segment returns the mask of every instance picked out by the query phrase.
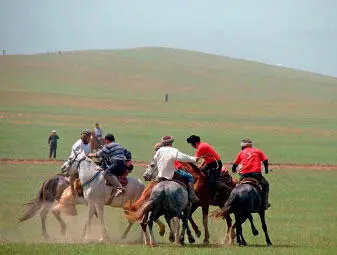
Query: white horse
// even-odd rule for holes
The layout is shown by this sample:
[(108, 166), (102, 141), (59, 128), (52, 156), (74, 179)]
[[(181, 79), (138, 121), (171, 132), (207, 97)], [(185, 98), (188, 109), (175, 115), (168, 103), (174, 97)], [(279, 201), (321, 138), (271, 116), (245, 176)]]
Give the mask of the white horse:
[[(82, 239), (86, 239), (86, 234), (90, 232), (91, 222), (94, 213), (96, 212), (100, 224), (101, 232), (100, 241), (107, 241), (109, 238), (105, 226), (103, 214), (104, 209), (104, 205), (120, 208), (123, 208), (126, 201), (136, 201), (142, 193), (144, 189), (144, 185), (140, 179), (133, 177), (127, 177), (128, 183), (123, 194), (113, 199), (111, 203), (107, 204), (109, 202), (112, 191), (112, 187), (105, 184), (105, 179), (99, 167), (89, 158), (85, 154), (81, 153), (82, 154), (75, 154), (74, 158), (67, 161), (61, 168), (63, 173), (69, 173), (74, 170), (78, 172), (80, 181), (82, 184), (84, 198), (88, 206), (88, 214), (82, 230)], [(129, 219), (129, 224), (122, 236), (122, 239), (125, 238), (134, 222)], [(158, 220), (156, 223), (160, 226), (160, 235), (164, 235), (165, 231), (165, 225)]]

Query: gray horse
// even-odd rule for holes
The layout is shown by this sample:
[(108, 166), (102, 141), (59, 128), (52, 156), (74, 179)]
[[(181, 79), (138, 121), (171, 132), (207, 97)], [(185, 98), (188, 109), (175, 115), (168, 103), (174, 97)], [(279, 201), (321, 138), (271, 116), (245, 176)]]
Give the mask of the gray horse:
[[(31, 218), (39, 212), (41, 217), (42, 231), (43, 237), (46, 239), (50, 239), (46, 229), (46, 218), (50, 210), (61, 225), (61, 234), (65, 236), (66, 230), (66, 225), (60, 215), (62, 211), (59, 203), (63, 193), (70, 185), (69, 178), (64, 175), (59, 174), (50, 178), (44, 182), (35, 199), (27, 203), (28, 209), (24, 216), (18, 219), (20, 223)], [(115, 198), (109, 206), (117, 208), (124, 208), (124, 201), (137, 200), (144, 190), (144, 184), (137, 178), (127, 176), (128, 184), (126, 187), (126, 192), (122, 196)], [(75, 159), (70, 159), (64, 163), (61, 170), (65, 173), (70, 172), (73, 164), (76, 165)], [(135, 222), (130, 220), (129, 219), (127, 229), (122, 233), (121, 239), (125, 239), (132, 226)], [(165, 232), (165, 226), (160, 220), (156, 221), (160, 229), (159, 235), (163, 236)], [(87, 202), (82, 198), (77, 197), (76, 202), (78, 204), (87, 204)], [(94, 210), (94, 214), (98, 216), (96, 211)]]
[[(69, 159), (61, 168), (63, 172), (69, 175), (73, 174), (74, 171), (78, 173), (80, 181), (82, 184), (84, 198), (88, 206), (88, 215), (83, 227), (82, 238), (86, 239), (86, 234), (90, 231), (91, 221), (94, 213), (97, 212), (97, 217), (100, 223), (101, 231), (101, 236), (100, 241), (108, 241), (108, 236), (105, 227), (103, 213), (104, 205), (115, 207), (123, 208), (126, 201), (134, 201), (138, 199), (144, 189), (144, 184), (138, 178), (132, 177), (127, 177), (128, 181), (128, 184), (125, 189), (124, 193), (116, 198), (114, 198), (112, 202), (107, 203), (110, 199), (112, 187), (105, 184), (105, 179), (99, 167), (89, 158), (84, 153), (78, 154), (74, 153), (75, 155), (73, 159)], [(159, 220), (155, 222), (160, 226), (160, 235), (164, 235), (165, 231), (165, 226)], [(129, 225), (127, 228), (126, 233), (128, 232), (134, 222), (135, 221), (129, 221)], [(122, 238), (127, 235), (123, 234)]]
[[(160, 216), (164, 215), (166, 221), (170, 229), (170, 241), (176, 241), (176, 243), (180, 245), (184, 244), (185, 231), (187, 231), (190, 244), (195, 242), (194, 236), (193, 237), (188, 225), (188, 220), (191, 208), (191, 204), (188, 200), (188, 193), (182, 185), (174, 181), (162, 181), (153, 188), (149, 199), (138, 211), (138, 218), (143, 219), (141, 224), (143, 231), (146, 245), (157, 246), (157, 243), (152, 232), (153, 221), (157, 220)], [(153, 180), (157, 175), (156, 168), (148, 167), (143, 176), (145, 180)], [(182, 220), (182, 230), (179, 237), (180, 219)], [(150, 241), (146, 229), (147, 224), (149, 226), (150, 236)], [(173, 223), (171, 225), (171, 218)]]

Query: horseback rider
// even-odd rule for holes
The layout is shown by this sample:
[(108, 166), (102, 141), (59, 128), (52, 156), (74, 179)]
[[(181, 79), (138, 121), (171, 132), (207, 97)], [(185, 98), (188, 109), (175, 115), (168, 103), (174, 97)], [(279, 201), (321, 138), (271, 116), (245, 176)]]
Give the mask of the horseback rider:
[(102, 130), (99, 126), (99, 123), (96, 123), (95, 125), (94, 134), (95, 132), (95, 136), (99, 142), (100, 141), (103, 139), (102, 134)]
[(253, 147), (252, 140), (247, 138), (241, 140), (241, 151), (237, 154), (236, 158), (232, 167), (232, 172), (235, 173), (237, 168), (240, 163), (242, 167), (240, 172), (241, 176), (239, 181), (242, 181), (243, 179), (248, 177), (256, 179), (260, 184), (262, 188), (262, 200), (264, 205), (265, 211), (271, 206), (268, 201), (269, 193), (269, 184), (267, 180), (262, 176), (261, 169), (261, 162), (262, 160), (265, 170), (265, 174), (268, 174), (269, 170), (268, 169), (268, 159), (262, 150)]
[(111, 195), (111, 198), (116, 197), (122, 194), (125, 190), (118, 179), (118, 177), (124, 175), (127, 168), (126, 160), (129, 163), (131, 159), (131, 152), (124, 148), (118, 143), (116, 142), (113, 134), (107, 134), (104, 139), (105, 143), (104, 147), (96, 153), (91, 153), (87, 156), (94, 157), (103, 158), (104, 163), (102, 166), (104, 170), (104, 176), (106, 180), (107, 184), (113, 187)]
[(74, 152), (79, 153), (84, 152), (85, 155), (88, 155), (91, 151), (90, 145), (91, 133), (89, 129), (85, 129), (81, 131), (80, 135), (80, 139), (76, 141), (72, 147), (72, 152), (71, 150), (70, 158), (72, 158), (75, 156)]
[[(158, 182), (166, 180), (179, 179), (183, 179), (187, 184), (187, 188), (189, 199), (189, 201), (194, 202), (198, 202), (198, 199), (194, 191), (193, 182), (193, 177), (189, 174), (181, 170), (181, 169), (177, 171), (177, 165), (179, 168), (179, 162), (176, 161), (196, 163), (198, 158), (190, 156), (181, 152), (177, 149), (172, 147), (173, 142), (174, 140), (172, 136), (164, 136), (162, 139), (160, 144), (156, 144), (155, 149), (156, 151), (150, 166), (158, 168), (158, 174), (155, 180)], [(179, 176), (174, 177), (175, 174)]]
[[(181, 163), (177, 160), (174, 161), (175, 171), (172, 179), (176, 180), (181, 181), (186, 184), (188, 193), (188, 197), (190, 202), (195, 203), (199, 201), (199, 200), (195, 193), (193, 185), (194, 185), (194, 180), (193, 176), (189, 173), (183, 170), (183, 167)], [(164, 139), (163, 141), (164, 137), (163, 138), (161, 143), (157, 143), (154, 147), (154, 152), (156, 155), (156, 153), (163, 145)], [(150, 166), (151, 167), (157, 167), (154, 162), (153, 159)]]
[(187, 143), (191, 144), (192, 147), (196, 149), (195, 157), (202, 157), (203, 161), (200, 166), (201, 168), (200, 170), (207, 176), (207, 180), (209, 187), (215, 187), (215, 195), (213, 201), (214, 203), (219, 196), (223, 194), (223, 192), (230, 193), (232, 188), (228, 186), (223, 182), (221, 180), (220, 175), (222, 167), (222, 162), (217, 152), (209, 144), (205, 142), (201, 142), (200, 136), (192, 135), (186, 139)]

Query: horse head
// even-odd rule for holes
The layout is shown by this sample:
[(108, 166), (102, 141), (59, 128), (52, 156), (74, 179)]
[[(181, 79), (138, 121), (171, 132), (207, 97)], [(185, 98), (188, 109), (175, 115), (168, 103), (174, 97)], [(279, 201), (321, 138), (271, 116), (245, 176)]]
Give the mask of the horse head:
[(158, 174), (158, 168), (154, 165), (152, 164), (147, 166), (145, 171), (143, 175), (143, 177), (145, 181), (150, 181), (154, 179), (155, 179)]
[(62, 174), (69, 176), (73, 170), (77, 170), (78, 165), (80, 161), (84, 158), (86, 158), (86, 155), (82, 152), (76, 152), (74, 149), (72, 155), (72, 156), (69, 157), (67, 161), (64, 162), (60, 169)]

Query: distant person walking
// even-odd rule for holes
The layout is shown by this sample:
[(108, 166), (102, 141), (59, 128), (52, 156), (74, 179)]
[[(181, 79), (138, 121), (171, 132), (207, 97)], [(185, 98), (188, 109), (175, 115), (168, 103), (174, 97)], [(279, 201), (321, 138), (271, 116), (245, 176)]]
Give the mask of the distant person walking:
[(48, 139), (48, 143), (50, 148), (49, 156), (50, 160), (52, 157), (52, 155), (55, 160), (56, 158), (57, 142), (57, 141), (59, 138), (59, 137), (56, 132), (56, 130), (52, 130), (52, 134), (50, 135)]

